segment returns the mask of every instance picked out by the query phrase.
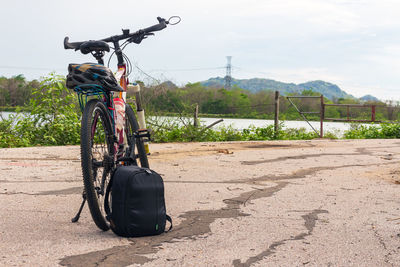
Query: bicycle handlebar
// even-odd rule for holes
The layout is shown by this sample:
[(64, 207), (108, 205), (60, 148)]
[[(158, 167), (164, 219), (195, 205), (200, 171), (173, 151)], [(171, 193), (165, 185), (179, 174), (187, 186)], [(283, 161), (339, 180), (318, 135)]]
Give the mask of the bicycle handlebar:
[[(113, 42), (114, 44), (121, 40), (127, 39), (131, 42), (140, 43), (140, 41), (144, 39), (147, 35), (151, 34), (152, 32), (159, 31), (167, 27), (167, 24), (169, 24), (169, 20), (168, 21), (163, 18), (157, 16), (157, 21), (158, 19), (159, 23), (144, 29), (139, 30), (133, 33), (129, 33), (129, 30), (123, 30), (123, 34), (121, 35), (117, 35), (106, 38), (100, 40), (98, 41), (109, 42)], [(80, 50), (80, 46), (86, 42), (74, 42), (70, 43), (69, 41), (69, 37), (65, 37), (64, 42), (64, 48), (67, 49), (75, 49), (75, 51)], [(177, 23), (172, 24), (170, 25), (174, 25), (180, 22), (180, 18), (178, 16), (179, 20)], [(173, 18), (175, 17), (172, 17), (169, 19)]]
[(85, 42), (77, 42), (69, 43), (68, 40), (69, 42), (69, 37), (65, 37), (64, 40), (64, 48), (67, 49), (72, 49), (79, 50), (80, 45), (84, 43)]
[(156, 31), (159, 31), (167, 27), (167, 24), (169, 24), (169, 21), (167, 21), (164, 19), (160, 17), (157, 17), (157, 19), (159, 22), (158, 24), (151, 26), (142, 30), (144, 33), (148, 33)]

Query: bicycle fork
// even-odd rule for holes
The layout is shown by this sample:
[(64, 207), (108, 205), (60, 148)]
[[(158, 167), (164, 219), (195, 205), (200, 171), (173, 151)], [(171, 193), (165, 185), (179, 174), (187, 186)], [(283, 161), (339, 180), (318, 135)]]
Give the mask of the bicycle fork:
[(139, 128), (137, 137), (140, 138), (147, 137), (147, 139), (144, 139), (144, 145), (146, 154), (150, 154), (149, 147), (150, 134), (146, 126), (144, 110), (142, 106), (141, 99), (140, 89), (140, 85), (136, 83), (132, 83), (134, 84), (129, 84), (127, 88), (132, 89), (135, 94), (136, 104), (138, 122)]

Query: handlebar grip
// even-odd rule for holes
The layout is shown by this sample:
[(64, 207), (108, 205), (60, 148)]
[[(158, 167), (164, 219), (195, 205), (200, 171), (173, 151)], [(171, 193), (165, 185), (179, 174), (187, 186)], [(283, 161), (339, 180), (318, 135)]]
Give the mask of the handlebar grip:
[(146, 33), (157, 31), (159, 31), (165, 28), (166, 28), (166, 24), (165, 22), (163, 23), (157, 24), (147, 28), (146, 28), (142, 30)]
[(65, 37), (64, 42), (64, 48), (67, 49), (72, 49), (79, 50), (80, 47), (83, 42), (77, 42), (69, 43), (68, 40), (69, 42), (69, 37)]
[(159, 31), (167, 27), (166, 25), (168, 22), (164, 19), (160, 17), (157, 17), (157, 19), (159, 22), (159, 23), (150, 27), (144, 29), (142, 30), (146, 33), (157, 31)]

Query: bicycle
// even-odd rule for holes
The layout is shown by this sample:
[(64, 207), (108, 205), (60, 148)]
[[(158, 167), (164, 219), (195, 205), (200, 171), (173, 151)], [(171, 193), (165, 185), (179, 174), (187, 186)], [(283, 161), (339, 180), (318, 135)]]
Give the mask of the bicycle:
[[(95, 41), (93, 40), (81, 42), (69, 42), (69, 37), (64, 38), (64, 49), (80, 50), (84, 54), (92, 54), (99, 63), (70, 64), (67, 79), (67, 87), (72, 89), (77, 93), (80, 107), (82, 112), (81, 129), (81, 163), (84, 186), (82, 203), (77, 214), (71, 221), (77, 222), (87, 200), (91, 215), (96, 225), (103, 231), (107, 231), (109, 228), (104, 207), (105, 192), (110, 180), (112, 172), (118, 164), (128, 165), (133, 164), (143, 167), (150, 168), (147, 156), (149, 154), (148, 143), (150, 139), (150, 134), (146, 127), (140, 92), (140, 86), (136, 84), (129, 84), (128, 77), (132, 68), (130, 60), (123, 52), (124, 48), (131, 43), (139, 44), (147, 37), (167, 27), (167, 24), (174, 25), (180, 22), (180, 17), (174, 16), (166, 20), (157, 16), (158, 24), (132, 33), (127, 29), (123, 29), (122, 34)], [(108, 62), (108, 66), (111, 58), (115, 53), (118, 63), (118, 70), (115, 75), (104, 64), (103, 58), (110, 49), (114, 49)], [(135, 99), (137, 119), (134, 111), (126, 101), (127, 88), (131, 88), (135, 93)], [(110, 47), (107, 43), (112, 43), (114, 47)], [(121, 40), (125, 41), (120, 45)], [(176, 20), (173, 24), (171, 20)]]

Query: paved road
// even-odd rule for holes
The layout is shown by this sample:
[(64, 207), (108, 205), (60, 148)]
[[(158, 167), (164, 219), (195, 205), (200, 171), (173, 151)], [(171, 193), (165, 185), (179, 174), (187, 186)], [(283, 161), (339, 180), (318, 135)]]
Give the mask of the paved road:
[(69, 223), (80, 204), (82, 186), (78, 147), (43, 147), (0, 150), (0, 266), (11, 266), (119, 266), (352, 266), (400, 266), (400, 140), (381, 140), (341, 141), (316, 140), (304, 141), (174, 144), (152, 144), (151, 166), (165, 178), (167, 208), (174, 221), (174, 230), (161, 236), (129, 239), (116, 237), (112, 232), (100, 232), (91, 220), (89, 212), (86, 207), (78, 224)]

